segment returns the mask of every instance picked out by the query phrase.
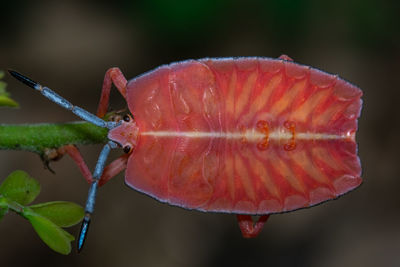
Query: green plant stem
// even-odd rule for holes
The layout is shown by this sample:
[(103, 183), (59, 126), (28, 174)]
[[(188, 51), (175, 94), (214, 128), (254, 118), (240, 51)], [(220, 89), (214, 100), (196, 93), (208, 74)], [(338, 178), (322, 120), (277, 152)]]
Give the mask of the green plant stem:
[(26, 215), (34, 213), (34, 212), (30, 207), (24, 206), (15, 201), (8, 199), (0, 195), (0, 208), (4, 209), (8, 209), (18, 214), (27, 219)]
[(20, 125), (4, 124), (0, 124), (0, 149), (5, 150), (20, 150), (29, 151), (42, 154), (46, 148), (57, 148), (69, 144), (96, 144), (105, 143), (107, 140), (107, 134), (108, 130), (86, 122), (71, 122), (67, 123), (41, 124), (24, 124)]
[(19, 214), (23, 214), (25, 207), (22, 205), (14, 201), (8, 199), (0, 195), (0, 208), (8, 208), (13, 211)]

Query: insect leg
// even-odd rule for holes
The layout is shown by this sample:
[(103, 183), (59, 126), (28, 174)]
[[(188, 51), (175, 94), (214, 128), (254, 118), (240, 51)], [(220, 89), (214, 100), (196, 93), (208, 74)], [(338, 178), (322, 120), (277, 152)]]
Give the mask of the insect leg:
[(98, 117), (103, 117), (106, 113), (108, 108), (110, 92), (112, 83), (113, 83), (125, 99), (126, 99), (126, 89), (127, 81), (126, 79), (119, 68), (115, 67), (107, 70), (106, 75), (105, 73), (102, 89), (102, 91), (98, 107), (97, 113), (96, 113)]
[[(57, 150), (61, 155), (68, 154), (78, 167), (80, 171), (88, 183), (91, 184), (94, 180), (91, 173), (80, 152), (75, 145), (66, 145), (61, 147)], [(112, 178), (114, 177), (126, 168), (127, 161), (130, 155), (128, 154), (123, 154), (118, 158), (113, 161), (104, 168), (102, 176), (99, 180), (98, 185), (100, 187), (102, 186)]]
[(293, 59), (288, 56), (284, 54), (282, 54), (278, 59), (289, 61), (293, 61)]
[[(125, 99), (126, 97), (126, 87), (127, 81), (119, 68), (115, 67), (107, 70), (106, 75), (105, 73), (102, 89), (101, 95), (96, 115), (99, 117), (103, 117), (106, 113), (108, 108), (110, 92), (113, 83)], [(113, 177), (126, 168), (126, 166), (128, 155), (124, 155), (114, 161), (104, 168), (103, 175), (99, 181), (98, 186), (102, 186)], [(68, 149), (67, 152), (76, 163), (80, 169), (87, 181), (89, 176), (88, 176), (84, 166), (87, 167), (84, 161), (79, 159), (83, 157), (81, 157), (79, 151), (72, 151)], [(92, 179), (90, 172), (90, 179)]]
[(105, 167), (103, 174), (100, 179), (99, 181), (99, 185), (100, 187), (110, 180), (110, 179), (114, 177), (126, 168), (128, 159), (130, 155), (131, 154), (123, 154), (118, 158)]
[(94, 209), (98, 186), (99, 180), (103, 172), (105, 165), (106, 160), (111, 149), (117, 147), (117, 144), (111, 141), (109, 141), (103, 148), (97, 161), (95, 169), (93, 173), (93, 181), (91, 184), (89, 191), (85, 209), (85, 216), (82, 223), (80, 232), (78, 240), (78, 253), (82, 249), (85, 241), (88, 229), (91, 219), (91, 214), (93, 213)]
[(80, 152), (76, 146), (74, 145), (66, 145), (64, 146), (59, 148), (58, 151), (59, 153), (63, 154), (67, 153), (73, 160), (76, 164), (84, 177), (89, 184), (93, 183), (93, 178), (91, 173)]
[(244, 238), (253, 238), (257, 236), (261, 231), (265, 223), (269, 217), (269, 215), (264, 215), (260, 216), (257, 222), (253, 223), (252, 217), (249, 215), (239, 215), (238, 213), (237, 217), (240, 229)]

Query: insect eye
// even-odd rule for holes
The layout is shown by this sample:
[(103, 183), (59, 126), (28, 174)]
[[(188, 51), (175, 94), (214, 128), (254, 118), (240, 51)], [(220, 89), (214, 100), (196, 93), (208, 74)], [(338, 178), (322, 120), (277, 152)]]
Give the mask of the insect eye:
[(127, 145), (123, 147), (124, 154), (125, 153), (130, 153), (132, 151), (132, 147), (129, 145)]
[(131, 120), (131, 116), (130, 116), (126, 114), (126, 115), (123, 116), (123, 120), (126, 122), (132, 121)]

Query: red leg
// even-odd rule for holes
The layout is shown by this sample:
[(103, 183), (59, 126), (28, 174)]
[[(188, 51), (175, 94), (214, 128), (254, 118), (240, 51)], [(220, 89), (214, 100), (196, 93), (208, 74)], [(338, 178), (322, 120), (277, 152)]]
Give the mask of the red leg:
[[(90, 184), (93, 180), (92, 175), (83, 158), (78, 149), (73, 145), (67, 145), (58, 149), (58, 152), (62, 155), (66, 153), (71, 157), (78, 166), (82, 174), (86, 180)], [(119, 173), (126, 168), (127, 160), (129, 158), (129, 154), (124, 154), (118, 158), (105, 167), (102, 175), (99, 182), (99, 186), (103, 185)]]
[(107, 70), (106, 75), (105, 73), (102, 89), (102, 91), (98, 107), (97, 114), (98, 117), (103, 117), (106, 113), (108, 108), (110, 92), (112, 83), (114, 84), (116, 88), (117, 88), (124, 98), (126, 98), (126, 89), (127, 81), (126, 79), (122, 73), (119, 68), (115, 67)]
[(260, 217), (256, 223), (253, 223), (253, 218), (249, 215), (239, 215), (238, 213), (237, 217), (240, 229), (244, 238), (253, 238), (257, 236), (261, 231), (265, 223), (269, 217), (269, 215), (264, 215), (260, 216)]
[[(119, 68), (115, 67), (107, 70), (104, 78), (101, 95), (96, 115), (99, 117), (103, 117), (106, 113), (108, 108), (110, 92), (112, 84), (113, 83), (120, 93), (126, 100), (126, 89), (127, 81)], [(126, 168), (127, 160), (129, 156), (128, 154), (124, 154), (106, 166), (101, 177), (99, 181), (99, 186), (103, 185), (119, 173)]]
[(93, 181), (92, 175), (82, 156), (76, 146), (72, 145), (66, 145), (58, 149), (58, 152), (62, 155), (66, 153), (69, 155), (78, 166), (81, 172), (86, 180), (89, 184)]
[(118, 158), (105, 167), (103, 174), (100, 179), (99, 183), (99, 187), (103, 185), (126, 168), (127, 162), (130, 155), (131, 154), (124, 154)]
[[(101, 95), (98, 107), (97, 114), (98, 117), (103, 117), (106, 113), (108, 108), (110, 92), (112, 84), (117, 88), (124, 98), (126, 98), (126, 89), (127, 81), (122, 73), (119, 68), (114, 67), (107, 70), (104, 78)], [(81, 172), (89, 184), (93, 181), (92, 175), (84, 160), (76, 146), (72, 145), (67, 145), (58, 149), (58, 153), (62, 155), (66, 153), (71, 157), (78, 166)], [(127, 160), (129, 155), (124, 154), (119, 158), (114, 161), (104, 168), (103, 174), (99, 182), (100, 187), (124, 169), (126, 168)]]
[(288, 56), (284, 54), (283, 54), (277, 59), (280, 59), (288, 61), (293, 61), (293, 59)]

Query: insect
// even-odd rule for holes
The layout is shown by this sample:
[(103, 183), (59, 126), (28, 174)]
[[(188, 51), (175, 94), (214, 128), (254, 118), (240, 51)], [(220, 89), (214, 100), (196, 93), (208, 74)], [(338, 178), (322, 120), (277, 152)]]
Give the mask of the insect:
[[(269, 215), (312, 206), (337, 197), (361, 185), (361, 168), (355, 138), (362, 102), (360, 89), (336, 76), (294, 62), (286, 55), (277, 59), (267, 58), (208, 58), (197, 60), (189, 60), (162, 66), (127, 82), (119, 68), (110, 68), (105, 75), (97, 116), (73, 105), (49, 89), (14, 71), (9, 72), (16, 78), (83, 119), (99, 126), (109, 128), (108, 137), (110, 141), (104, 146), (92, 176), (77, 150), (67, 146), (68, 152), (78, 164), (85, 177), (91, 184), (78, 243), (78, 250), (82, 249), (94, 207), (97, 188), (124, 169), (126, 184), (136, 190), (151, 196), (162, 202), (188, 209), (236, 214), (243, 237), (254, 237), (260, 232)], [(106, 122), (101, 119), (107, 111), (112, 82), (125, 99), (132, 115), (127, 115), (119, 122)], [(105, 162), (110, 149), (122, 146), (125, 154), (105, 167)], [(261, 215), (254, 224), (251, 215)]]

